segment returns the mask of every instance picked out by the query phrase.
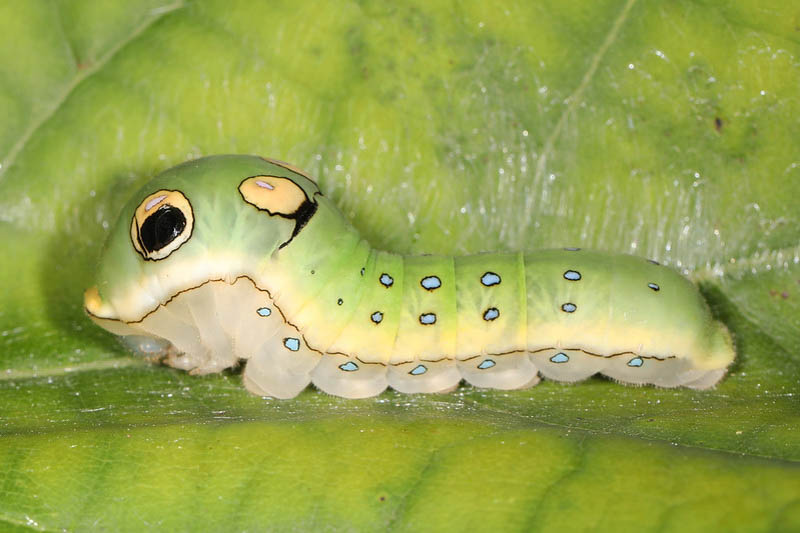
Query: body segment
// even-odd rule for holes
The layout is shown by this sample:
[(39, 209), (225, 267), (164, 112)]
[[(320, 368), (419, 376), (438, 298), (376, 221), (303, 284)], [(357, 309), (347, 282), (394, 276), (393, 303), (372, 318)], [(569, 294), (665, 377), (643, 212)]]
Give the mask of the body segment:
[(245, 361), (244, 383), (254, 393), (291, 398), (312, 382), (329, 393), (350, 397), (372, 396), (391, 386), (404, 392), (434, 392), (454, 388), (462, 378), (480, 387), (517, 388), (537, 383), (539, 374), (562, 381), (577, 381), (600, 371), (625, 383), (705, 388), (719, 381), (734, 356), (728, 331), (713, 318), (695, 287), (675, 271), (638, 257), (572, 249), (464, 256), (402, 256), (372, 249), (305, 175), (285, 163), (248, 156), (216, 156), (184, 164), (158, 177), (132, 199), (106, 245), (96, 287), (87, 291), (86, 309), (95, 322), (116, 334), (161, 351), (168, 364), (199, 373), (218, 371)]

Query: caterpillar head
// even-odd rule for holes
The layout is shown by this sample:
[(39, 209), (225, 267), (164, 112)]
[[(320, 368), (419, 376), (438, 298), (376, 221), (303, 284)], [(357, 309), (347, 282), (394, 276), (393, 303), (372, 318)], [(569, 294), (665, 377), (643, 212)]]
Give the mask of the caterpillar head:
[(213, 279), (231, 280), (240, 275), (250, 275), (270, 255), (289, 244), (316, 212), (319, 190), (314, 182), (301, 171), (283, 162), (252, 156), (226, 155), (202, 158), (171, 168), (150, 181), (129, 200), (112, 230), (102, 253), (94, 287), (86, 291), (84, 301), (86, 309), (93, 318), (117, 320), (134, 320), (176, 293)]

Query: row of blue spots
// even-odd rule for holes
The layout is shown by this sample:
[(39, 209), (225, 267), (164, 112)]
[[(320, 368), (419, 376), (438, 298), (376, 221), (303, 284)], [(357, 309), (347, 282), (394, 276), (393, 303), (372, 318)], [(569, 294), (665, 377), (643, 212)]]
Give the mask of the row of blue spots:
[(381, 323), (381, 322), (383, 318), (383, 313), (379, 311), (375, 311), (370, 317), (373, 323), (377, 324)]
[(267, 317), (271, 315), (271, 309), (270, 309), (266, 307), (262, 307), (257, 309), (257, 314), (262, 317)]
[(388, 274), (384, 273), (380, 276), (379, 280), (381, 284), (387, 288), (391, 287), (394, 283), (394, 279)]
[(343, 371), (348, 372), (352, 372), (358, 370), (359, 368), (357, 364), (351, 361), (346, 362), (346, 363), (339, 365), (339, 368)]
[[(581, 276), (579, 272), (571, 270), (567, 270), (564, 274), (564, 277), (569, 280), (576, 281), (581, 279)], [(648, 283), (648, 287), (655, 291), (661, 290), (657, 284), (653, 283)], [(569, 251), (579, 251), (581, 248), (564, 248), (564, 250)], [(648, 262), (654, 265), (661, 265), (656, 261), (651, 259), (647, 259)]]
[[(490, 287), (501, 283), (501, 279), (499, 275), (490, 271), (486, 271), (481, 277), (481, 282), (485, 287)], [(483, 319), (486, 321), (492, 321), (499, 317), (499, 309), (492, 307), (486, 310), (483, 315)], [(477, 367), (482, 369), (489, 368), (495, 364), (494, 361), (487, 359)], [(489, 366), (480, 366), (485, 364)]]
[[(563, 275), (564, 278), (570, 281), (578, 281), (582, 279), (581, 275), (578, 271), (572, 270), (566, 270)], [(574, 303), (568, 302), (561, 306), (562, 311), (568, 313), (572, 313), (576, 311), (577, 307)], [(569, 358), (564, 354), (556, 354), (559, 355), (563, 355), (566, 359), (553, 362), (566, 362)], [(565, 248), (565, 250), (570, 251), (579, 251), (579, 248)]]
[[(351, 372), (358, 370), (359, 366), (351, 360), (338, 366), (342, 371)], [(557, 363), (565, 363), (569, 361), (569, 356), (562, 352), (550, 357), (550, 361)], [(425, 365), (419, 364), (407, 373), (415, 376), (425, 374), (428, 370)], [(496, 362), (491, 359), (484, 359), (476, 368), (484, 370), (496, 366)], [(642, 367), (644, 360), (640, 357), (635, 357), (626, 364), (632, 367)], [(288, 341), (296, 341), (296, 346), (300, 346), (298, 339), (288, 338), (283, 341), (291, 350), (296, 351), (298, 347), (289, 347)]]
[[(356, 371), (360, 368), (354, 361), (348, 361), (338, 366), (339, 369), (346, 372), (351, 372)], [(427, 372), (427, 366), (419, 364), (411, 370), (409, 374), (414, 376), (421, 375)]]
[(291, 351), (298, 351), (300, 346), (300, 341), (296, 338), (289, 337), (283, 339), (283, 343), (285, 347)]
[(499, 284), (502, 281), (499, 275), (493, 272), (485, 272), (481, 277), (481, 283), (487, 287)]
[(434, 275), (435, 276), (427, 276), (423, 278), (420, 282), (421, 286), (427, 290), (432, 291), (439, 288), (442, 284), (440, 278)]
[(424, 313), (419, 316), (419, 320), (421, 324), (426, 325), (430, 325), (435, 323), (436, 321), (436, 315), (433, 313)]
[[(569, 356), (562, 352), (560, 352), (551, 357), (550, 361), (554, 363), (565, 363), (569, 361)], [(642, 358), (637, 356), (631, 359), (627, 364), (628, 366), (633, 367), (641, 367), (644, 362)]]

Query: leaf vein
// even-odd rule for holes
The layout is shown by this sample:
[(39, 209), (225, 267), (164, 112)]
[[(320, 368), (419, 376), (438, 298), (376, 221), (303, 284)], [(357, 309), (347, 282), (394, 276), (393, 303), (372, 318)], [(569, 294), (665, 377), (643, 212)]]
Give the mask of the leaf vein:
[[(15, 162), (20, 153), (27, 145), (30, 140), (55, 114), (79, 85), (86, 79), (100, 70), (120, 51), (144, 33), (147, 29), (167, 15), (184, 6), (184, 2), (180, 1), (158, 9), (151, 11), (151, 16), (133, 30), (126, 38), (122, 39), (114, 46), (109, 49), (96, 63), (83, 70), (78, 70), (75, 76), (56, 99), (51, 107), (43, 112), (37, 119), (33, 120), (17, 142), (13, 146), (5, 157), (0, 168), (0, 180)], [(73, 58), (75, 59), (74, 50), (69, 43)]]
[(559, 138), (569, 116), (577, 107), (584, 93), (594, 76), (602, 59), (617, 37), (621, 28), (627, 19), (629, 13), (637, 0), (628, 0), (617, 17), (603, 42), (594, 55), (580, 83), (573, 93), (568, 96), (565, 101), (567, 105), (561, 114), (552, 132), (547, 138), (542, 152), (537, 162), (534, 179), (534, 183), (539, 183), (544, 173), (548, 157), (553, 151), (555, 143)]

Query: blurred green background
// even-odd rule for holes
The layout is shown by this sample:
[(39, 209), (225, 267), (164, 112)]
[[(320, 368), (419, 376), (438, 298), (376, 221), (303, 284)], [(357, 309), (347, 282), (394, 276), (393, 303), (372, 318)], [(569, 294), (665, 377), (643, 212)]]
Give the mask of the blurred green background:
[[(800, 5), (779, 0), (648, 0), (452, 2), (293, 2), (187, 1), (89, 2), (33, 1), (0, 3), (0, 421), (0, 530), (401, 530), (800, 531)], [(462, 253), (578, 245), (650, 257), (675, 267), (699, 282), (716, 315), (733, 331), (739, 356), (729, 377), (713, 392), (625, 387), (597, 377), (574, 387), (548, 382), (526, 391), (486, 391), (465, 386), (449, 395), (411, 396), (388, 391), (377, 398), (356, 401), (330, 397), (311, 388), (292, 401), (250, 397), (235, 374), (196, 377), (136, 360), (84, 317), (81, 303), (107, 230), (130, 193), (152, 175), (184, 160), (214, 153), (254, 153), (288, 160), (309, 171), (374, 246), (399, 252)]]

